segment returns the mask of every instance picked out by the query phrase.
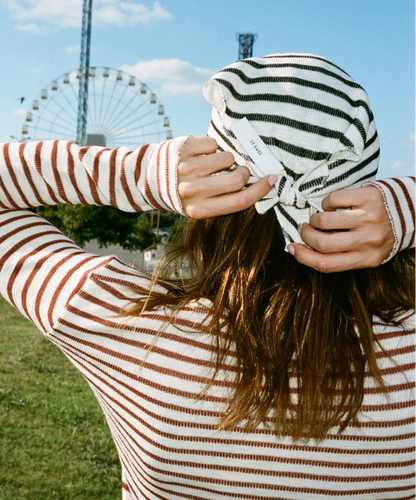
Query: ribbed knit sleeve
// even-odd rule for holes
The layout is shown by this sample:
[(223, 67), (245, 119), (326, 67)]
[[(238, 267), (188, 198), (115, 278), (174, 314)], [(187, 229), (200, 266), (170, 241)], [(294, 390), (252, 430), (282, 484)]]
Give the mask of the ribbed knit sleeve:
[(64, 141), (48, 141), (35, 143), (7, 144), (0, 146), (0, 208), (22, 208), (50, 204), (65, 203), (91, 205), (111, 205), (124, 211), (132, 212), (155, 208), (161, 210), (171, 210), (182, 214), (183, 210), (177, 191), (176, 169), (180, 153), (187, 138), (181, 137), (164, 143), (147, 145), (133, 151), (123, 148), (111, 150), (99, 147), (91, 147), (81, 148), (75, 144)]
[(176, 168), (180, 153), (187, 138), (180, 138), (157, 145), (144, 146), (133, 152), (123, 148), (112, 150), (97, 147), (83, 148), (65, 141), (51, 141), (35, 143), (0, 145), (0, 293), (45, 333), (49, 331), (71, 298), (80, 288), (92, 271), (108, 263), (113, 257), (100, 257), (87, 253), (78, 247), (51, 224), (24, 208), (59, 203), (111, 205), (125, 211), (140, 211), (153, 208), (183, 212), (177, 191)]
[(393, 229), (395, 241), (394, 246), (391, 253), (385, 262), (389, 260), (400, 251), (415, 247), (415, 177), (406, 177), (404, 178), (395, 178), (375, 181), (366, 183), (366, 185), (372, 185), (378, 188), (383, 195), (385, 204)]

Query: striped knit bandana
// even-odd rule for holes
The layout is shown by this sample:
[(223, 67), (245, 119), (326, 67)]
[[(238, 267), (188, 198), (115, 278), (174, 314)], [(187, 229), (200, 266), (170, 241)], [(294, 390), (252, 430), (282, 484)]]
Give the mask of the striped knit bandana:
[(207, 100), (214, 106), (208, 135), (216, 139), (220, 150), (227, 150), (233, 153), (238, 164), (247, 166), (251, 172), (250, 185), (266, 174), (276, 173), (279, 177), (276, 185), (267, 196), (255, 204), (257, 212), (262, 214), (273, 207), (275, 211), (287, 244), (291, 242), (302, 242), (296, 226), (308, 221), (311, 215), (322, 210), (322, 201), (332, 191), (349, 187), (359, 187), (363, 182), (374, 178), (378, 168), (379, 143), (373, 115), (370, 109), (367, 94), (349, 75), (329, 61), (321, 57), (304, 54), (276, 54), (263, 57), (246, 59), (227, 66), (213, 77), (205, 86), (204, 93)]

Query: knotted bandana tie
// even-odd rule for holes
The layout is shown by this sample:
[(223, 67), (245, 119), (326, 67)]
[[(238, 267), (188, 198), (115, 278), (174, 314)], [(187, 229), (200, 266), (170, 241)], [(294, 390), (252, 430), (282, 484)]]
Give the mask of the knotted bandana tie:
[[(266, 174), (274, 173), (278, 175), (278, 182), (267, 196), (254, 205), (260, 214), (274, 208), (287, 244), (302, 241), (297, 230), (298, 225), (308, 221), (312, 214), (322, 210), (322, 201), (332, 191), (349, 187), (358, 187), (364, 182), (374, 178), (378, 168), (379, 144), (373, 115), (370, 109), (366, 92), (348, 74), (324, 58), (307, 54), (277, 54), (269, 56), (242, 60), (228, 66), (215, 75), (205, 86), (204, 95), (213, 106), (212, 118), (208, 134), (216, 139), (220, 150), (227, 150), (233, 153), (238, 164), (247, 166), (252, 174), (248, 184), (255, 182)], [(252, 148), (249, 152), (247, 141), (239, 139), (234, 132), (236, 125), (246, 118), (277, 163), (275, 167), (272, 160), (260, 166), (261, 159)]]

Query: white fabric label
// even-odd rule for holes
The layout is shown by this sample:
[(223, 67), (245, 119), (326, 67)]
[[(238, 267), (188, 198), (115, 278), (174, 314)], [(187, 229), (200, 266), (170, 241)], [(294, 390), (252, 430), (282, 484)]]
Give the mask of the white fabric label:
[(264, 175), (279, 174), (283, 169), (283, 165), (279, 162), (266, 145), (246, 118), (243, 118), (234, 124), (231, 128), (232, 131), (246, 152)]

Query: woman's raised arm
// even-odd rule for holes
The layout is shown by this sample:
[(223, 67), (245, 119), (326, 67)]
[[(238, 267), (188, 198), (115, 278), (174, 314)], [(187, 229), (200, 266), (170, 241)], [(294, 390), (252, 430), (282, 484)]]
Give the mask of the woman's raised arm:
[(99, 147), (82, 148), (66, 141), (51, 141), (35, 143), (5, 144), (0, 147), (0, 293), (43, 331), (48, 332), (71, 297), (89, 273), (108, 262), (111, 257), (100, 257), (86, 253), (48, 222), (24, 208), (58, 203), (110, 205), (129, 212), (151, 209), (170, 210), (185, 215), (186, 211), (195, 217), (195, 210), (210, 216), (246, 209), (271, 189), (267, 177), (246, 190), (241, 191), (250, 174), (245, 167), (236, 167), (233, 172), (216, 176), (209, 175), (233, 166), (235, 159), (228, 153), (217, 153), (214, 139), (202, 138), (180, 138), (160, 144), (147, 145), (132, 151), (122, 148), (111, 150)]

